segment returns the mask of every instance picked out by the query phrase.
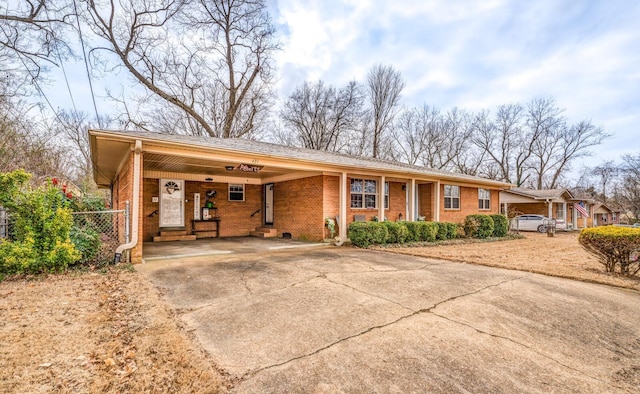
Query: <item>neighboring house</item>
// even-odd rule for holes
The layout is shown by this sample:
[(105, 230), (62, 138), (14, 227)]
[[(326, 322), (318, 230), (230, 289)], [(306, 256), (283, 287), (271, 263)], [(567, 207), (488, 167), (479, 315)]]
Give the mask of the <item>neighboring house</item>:
[(575, 195), (567, 189), (549, 189), (537, 190), (521, 188), (512, 188), (500, 192), (500, 200), (502, 204), (502, 212), (509, 212), (517, 214), (537, 214), (556, 219), (559, 228), (574, 229), (620, 223), (620, 212), (589, 197)]
[(461, 222), (466, 215), (477, 213), (498, 214), (500, 190), (511, 186), (506, 183), (470, 176), (398, 163), (239, 139), (205, 138), (152, 133), (89, 130), (95, 181), (99, 187), (111, 189), (113, 209), (123, 209), (127, 200), (132, 202), (132, 241), (126, 248), (132, 248), (132, 261), (141, 262), (144, 242), (167, 239), (191, 239), (208, 236), (246, 236), (255, 231), (260, 235), (270, 234), (319, 241), (328, 236), (325, 224), (326, 217), (336, 220), (339, 241), (347, 241), (347, 227), (353, 220), (371, 220), (375, 217), (391, 220), (416, 220), (420, 217), (432, 221)]
[(593, 209), (593, 226), (602, 226), (616, 224), (620, 224), (620, 211), (606, 204), (602, 203), (596, 202)]
[(500, 201), (502, 205), (502, 211), (506, 213), (513, 213), (512, 217), (518, 214), (537, 214), (556, 219), (556, 224), (558, 228), (571, 230), (577, 227), (572, 215), (573, 209), (573, 196), (569, 190), (565, 189), (548, 189), (538, 190), (522, 188), (512, 188), (500, 191)]

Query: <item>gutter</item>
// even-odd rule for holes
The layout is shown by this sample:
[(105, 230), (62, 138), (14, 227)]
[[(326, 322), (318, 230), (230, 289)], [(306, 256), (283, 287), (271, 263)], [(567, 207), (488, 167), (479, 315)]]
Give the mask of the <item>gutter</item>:
[(114, 259), (114, 263), (120, 263), (122, 252), (133, 248), (138, 244), (138, 228), (139, 220), (140, 182), (141, 164), (142, 140), (136, 140), (134, 150), (133, 187), (133, 197), (132, 195), (133, 202), (131, 226), (132, 226), (131, 237), (131, 241), (127, 243), (119, 245), (115, 252)]

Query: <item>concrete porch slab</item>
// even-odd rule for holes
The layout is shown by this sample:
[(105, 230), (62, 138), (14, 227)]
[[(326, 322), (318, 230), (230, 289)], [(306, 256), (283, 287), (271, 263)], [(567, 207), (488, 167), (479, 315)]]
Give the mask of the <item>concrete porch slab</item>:
[(297, 248), (311, 248), (328, 246), (327, 244), (302, 241), (288, 239), (276, 238), (234, 237), (222, 238), (201, 239), (190, 241), (174, 241), (158, 243), (150, 242), (143, 243), (143, 262), (147, 262), (161, 260), (168, 260), (185, 258), (234, 254), (259, 253), (274, 250), (279, 250)]

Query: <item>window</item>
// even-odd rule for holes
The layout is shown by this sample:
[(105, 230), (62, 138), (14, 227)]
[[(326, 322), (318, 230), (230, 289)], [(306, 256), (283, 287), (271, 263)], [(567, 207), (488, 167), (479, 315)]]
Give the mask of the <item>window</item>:
[(460, 187), (451, 185), (444, 185), (444, 209), (460, 209)]
[(244, 184), (229, 184), (229, 192), (228, 196), (229, 201), (244, 201)]
[(612, 213), (612, 222), (616, 222), (616, 213), (614, 213), (616, 212)]
[(385, 209), (389, 209), (389, 183), (387, 182), (385, 182), (384, 201), (384, 207)]
[(478, 201), (479, 201), (478, 205), (480, 210), (489, 210), (490, 208), (490, 190), (478, 188)]
[(556, 204), (556, 218), (559, 219), (565, 219), (565, 205), (563, 204)]
[(363, 208), (374, 209), (376, 208), (377, 194), (377, 182), (373, 180), (353, 179), (352, 177), (351, 182), (351, 208)]

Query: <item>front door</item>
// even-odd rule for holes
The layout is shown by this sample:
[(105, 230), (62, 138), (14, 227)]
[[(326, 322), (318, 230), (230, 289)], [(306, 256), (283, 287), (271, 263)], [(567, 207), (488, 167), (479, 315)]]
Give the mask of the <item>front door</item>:
[(184, 227), (184, 180), (166, 179), (160, 179), (160, 204), (159, 227)]
[(272, 225), (274, 220), (273, 204), (274, 196), (273, 194), (274, 184), (266, 184), (265, 187), (265, 200), (264, 198), (265, 204), (264, 208), (265, 216), (265, 225)]

